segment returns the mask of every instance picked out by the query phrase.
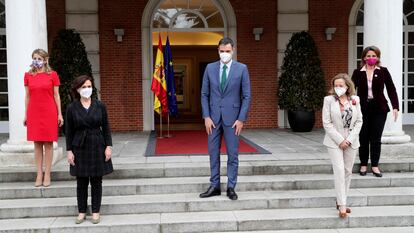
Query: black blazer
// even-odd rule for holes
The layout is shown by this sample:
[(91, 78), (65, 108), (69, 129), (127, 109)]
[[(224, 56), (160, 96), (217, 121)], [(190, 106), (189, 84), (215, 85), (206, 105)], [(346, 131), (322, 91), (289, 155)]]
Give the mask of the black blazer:
[(71, 150), (75, 157), (75, 166), (70, 166), (70, 174), (73, 176), (83, 177), (98, 176), (102, 176), (111, 173), (113, 169), (111, 160), (106, 162), (104, 153), (107, 146), (112, 146), (112, 138), (107, 115), (106, 106), (98, 100), (92, 99), (92, 101), (88, 111), (83, 107), (79, 100), (76, 100), (69, 105), (66, 111), (66, 146), (68, 151)]
[[(389, 99), (390, 99), (393, 109), (399, 110), (399, 103), (397, 93), (390, 74), (386, 67), (380, 67), (380, 69), (375, 69), (373, 75), (372, 85), (372, 89), (374, 100), (376, 106), (378, 111), (385, 113), (390, 111), (387, 100), (384, 95), (384, 86), (386, 87)], [(363, 113), (367, 110), (368, 88), (366, 71), (361, 71), (361, 68), (355, 69), (352, 75), (352, 81), (354, 82), (357, 94), (360, 98), (361, 104), (361, 108)]]

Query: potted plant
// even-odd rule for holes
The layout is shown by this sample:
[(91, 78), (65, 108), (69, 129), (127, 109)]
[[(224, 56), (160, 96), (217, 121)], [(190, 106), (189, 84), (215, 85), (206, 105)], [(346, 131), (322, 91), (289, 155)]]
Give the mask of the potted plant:
[(279, 102), (279, 107), (288, 111), (288, 120), (292, 130), (298, 132), (308, 132), (312, 130), (315, 120), (315, 110), (320, 110), (323, 105), (323, 99), (326, 91), (324, 75), (320, 65), (321, 63), (315, 43), (309, 33), (304, 31), (293, 34), (289, 42), (285, 51), (283, 63), (281, 69), (281, 75), (278, 82), (279, 86), (278, 92)]
[[(72, 82), (78, 75), (87, 75), (92, 76), (92, 72), (91, 65), (87, 57), (85, 46), (79, 34), (73, 29), (61, 29), (58, 33), (53, 42), (50, 57), (50, 66), (58, 73), (61, 84), (59, 89), (61, 100), (62, 113), (65, 118), (66, 107), (72, 102), (70, 91)], [(96, 90), (94, 90), (94, 95), (96, 95)]]

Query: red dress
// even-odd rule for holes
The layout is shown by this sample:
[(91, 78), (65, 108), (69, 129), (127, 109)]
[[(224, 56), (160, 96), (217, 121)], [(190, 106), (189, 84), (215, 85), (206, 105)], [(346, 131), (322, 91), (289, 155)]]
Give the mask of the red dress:
[(27, 118), (26, 122), (27, 126), (27, 141), (41, 141), (50, 142), (58, 140), (58, 112), (56, 103), (54, 97), (54, 86), (59, 86), (60, 84), (59, 78), (56, 72), (54, 71), (49, 73), (45, 72), (36, 74), (25, 73), (24, 80), (24, 85), (29, 87), (29, 101), (27, 109)]

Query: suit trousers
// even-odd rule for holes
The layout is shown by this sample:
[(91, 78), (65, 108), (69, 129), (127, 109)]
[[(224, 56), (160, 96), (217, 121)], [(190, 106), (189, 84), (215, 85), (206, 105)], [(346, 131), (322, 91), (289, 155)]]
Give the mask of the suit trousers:
[(347, 201), (347, 197), (349, 190), (351, 181), (352, 171), (357, 150), (349, 147), (345, 150), (338, 148), (328, 148), (328, 153), (330, 157), (332, 164), (334, 176), (334, 182), (337, 200), (337, 205), (346, 205)]
[(368, 103), (367, 108), (363, 115), (363, 124), (361, 129), (359, 138), (360, 142), (359, 155), (361, 166), (367, 166), (369, 157), (371, 158), (371, 167), (377, 167), (379, 163), (380, 156), (381, 150), (381, 139), (385, 123), (387, 117), (387, 113), (378, 112), (378, 111), (372, 101)]
[(230, 126), (225, 126), (221, 120), (212, 131), (212, 132), (208, 137), (208, 148), (210, 159), (210, 165), (211, 175), (210, 179), (211, 185), (216, 188), (220, 188), (220, 151), (222, 138), (224, 135), (224, 140), (226, 144), (228, 160), (227, 163), (227, 175), (228, 179), (227, 188), (236, 188), (239, 161), (238, 158), (239, 140), (239, 136), (235, 135), (235, 129)]
[(102, 176), (98, 176), (100, 177), (77, 177), (77, 195), (78, 209), (79, 213), (86, 213), (87, 209), (88, 189), (89, 181), (91, 184), (92, 213), (99, 213), (100, 211), (102, 196)]

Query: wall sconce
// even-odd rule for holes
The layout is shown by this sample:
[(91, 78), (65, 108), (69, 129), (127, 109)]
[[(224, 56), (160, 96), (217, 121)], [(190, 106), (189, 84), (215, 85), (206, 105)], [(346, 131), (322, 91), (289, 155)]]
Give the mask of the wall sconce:
[(263, 34), (263, 28), (253, 28), (253, 33), (255, 36), (255, 40), (257, 41), (261, 40), (260, 39), (261, 34)]
[(326, 40), (332, 40), (332, 35), (336, 32), (336, 28), (334, 27), (327, 27), (326, 29), (325, 27)]
[(124, 29), (114, 29), (114, 35), (118, 36), (117, 37), (117, 42), (122, 42), (122, 38), (124, 35)]

